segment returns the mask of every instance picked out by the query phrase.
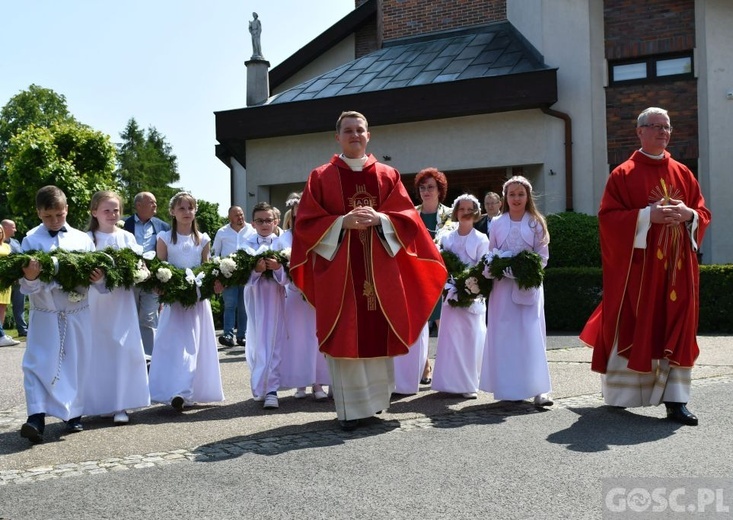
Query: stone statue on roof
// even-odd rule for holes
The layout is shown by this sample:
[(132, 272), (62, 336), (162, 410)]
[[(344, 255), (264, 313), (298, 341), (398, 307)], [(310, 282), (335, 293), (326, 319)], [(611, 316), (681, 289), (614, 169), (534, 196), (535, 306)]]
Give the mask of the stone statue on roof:
[(253, 12), (253, 19), (249, 23), (249, 32), (251, 32), (253, 53), (251, 59), (264, 59), (261, 49), (261, 23), (256, 12)]

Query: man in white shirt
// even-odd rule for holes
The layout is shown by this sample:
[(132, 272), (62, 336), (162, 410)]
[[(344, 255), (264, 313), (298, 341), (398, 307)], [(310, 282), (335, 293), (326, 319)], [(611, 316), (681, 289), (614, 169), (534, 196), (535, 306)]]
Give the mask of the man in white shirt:
[[(219, 338), (219, 343), (230, 348), (235, 345), (235, 325), (236, 327), (236, 344), (241, 346), (245, 345), (245, 336), (247, 320), (243, 297), (243, 286), (232, 286), (225, 289), (223, 293), (224, 310), (223, 321), (223, 333)], [(245, 222), (243, 210), (238, 206), (232, 206), (228, 212), (229, 223), (218, 230), (214, 239), (212, 251), (212, 256), (227, 257), (236, 251), (247, 236), (253, 232), (252, 226)]]
[[(137, 243), (143, 247), (143, 253), (156, 252), (157, 236), (160, 232), (170, 230), (170, 225), (154, 215), (157, 213), (157, 201), (155, 195), (150, 192), (139, 192), (133, 200), (136, 213), (125, 220), (124, 229), (135, 235)], [(159, 306), (158, 297), (155, 293), (136, 287), (134, 291), (138, 313), (139, 324), (146, 358), (151, 359), (156, 331), (158, 326)]]

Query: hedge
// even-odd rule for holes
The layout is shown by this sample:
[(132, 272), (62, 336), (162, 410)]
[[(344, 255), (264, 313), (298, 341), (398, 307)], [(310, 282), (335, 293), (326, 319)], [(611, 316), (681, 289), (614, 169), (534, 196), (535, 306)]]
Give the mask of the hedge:
[[(546, 269), (544, 283), (546, 324), (548, 331), (561, 332), (579, 332), (592, 312), (601, 300), (602, 292), (602, 272), (600, 268), (588, 268), (569, 267), (563, 268)], [(698, 332), (702, 334), (733, 334), (733, 263), (723, 265), (700, 265), (700, 311)]]
[(566, 212), (546, 216), (550, 236), (548, 268), (579, 267), (601, 267), (601, 255), (597, 217), (580, 213)]

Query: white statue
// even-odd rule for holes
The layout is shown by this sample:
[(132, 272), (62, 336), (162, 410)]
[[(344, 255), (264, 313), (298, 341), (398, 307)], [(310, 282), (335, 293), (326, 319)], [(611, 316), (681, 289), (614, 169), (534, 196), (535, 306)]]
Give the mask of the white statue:
[(261, 48), (261, 23), (256, 12), (253, 12), (253, 20), (249, 22), (249, 32), (251, 33), (253, 50), (252, 59), (263, 59)]

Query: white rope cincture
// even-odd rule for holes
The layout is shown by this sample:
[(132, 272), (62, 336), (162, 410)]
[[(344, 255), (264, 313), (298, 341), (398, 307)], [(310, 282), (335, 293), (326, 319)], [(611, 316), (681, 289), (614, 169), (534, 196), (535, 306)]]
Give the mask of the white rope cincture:
[(68, 324), (67, 315), (71, 314), (75, 314), (89, 308), (88, 302), (87, 304), (74, 309), (61, 311), (34, 307), (32, 310), (48, 313), (57, 314), (60, 341), (57, 367), (56, 374), (51, 382), (51, 386), (55, 386), (56, 382), (60, 380), (61, 366), (66, 354), (65, 347), (65, 338)]

